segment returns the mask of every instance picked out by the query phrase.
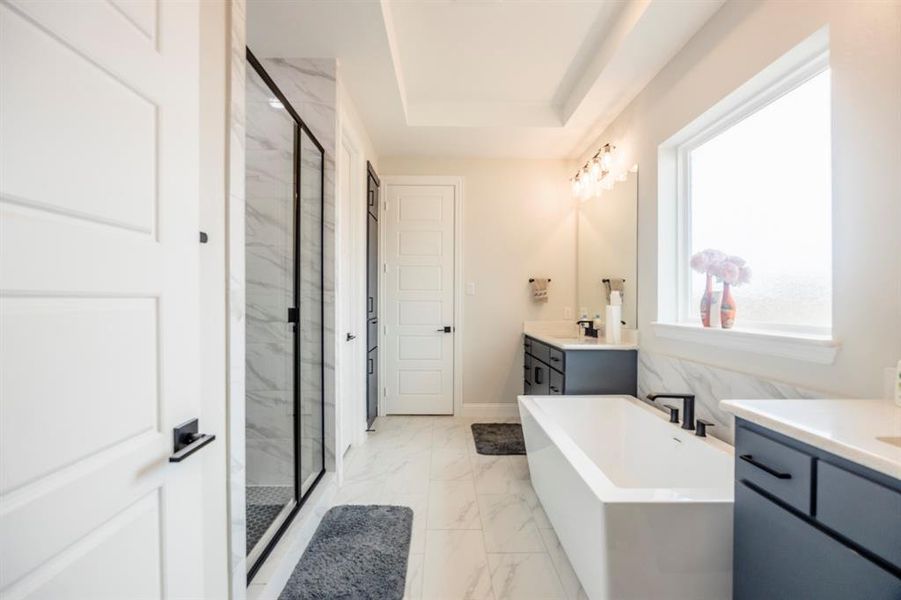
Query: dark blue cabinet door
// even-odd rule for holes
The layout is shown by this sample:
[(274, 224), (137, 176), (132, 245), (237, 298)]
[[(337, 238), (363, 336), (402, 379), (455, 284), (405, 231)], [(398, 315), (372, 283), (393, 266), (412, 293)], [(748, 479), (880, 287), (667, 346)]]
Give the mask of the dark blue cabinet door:
[(733, 580), (735, 600), (796, 600), (800, 599), (835, 600), (863, 599), (870, 600), (901, 600), (901, 580), (743, 484), (736, 483), (734, 514), (734, 569)]

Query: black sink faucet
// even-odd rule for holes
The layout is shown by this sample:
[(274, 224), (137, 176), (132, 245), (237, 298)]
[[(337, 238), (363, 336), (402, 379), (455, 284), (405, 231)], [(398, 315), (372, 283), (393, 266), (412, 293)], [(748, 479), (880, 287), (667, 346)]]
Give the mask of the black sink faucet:
[(659, 398), (683, 399), (683, 416), (682, 429), (691, 430), (695, 430), (695, 412), (694, 408), (695, 402), (695, 396), (691, 394), (652, 393), (647, 395), (647, 399), (651, 401), (655, 401)]

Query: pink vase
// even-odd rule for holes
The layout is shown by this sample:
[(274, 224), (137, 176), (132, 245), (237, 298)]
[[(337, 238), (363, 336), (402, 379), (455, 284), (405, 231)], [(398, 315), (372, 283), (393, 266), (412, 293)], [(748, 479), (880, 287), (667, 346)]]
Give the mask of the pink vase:
[(730, 284), (724, 282), (723, 287), (723, 291), (720, 314), (721, 318), (721, 326), (725, 329), (729, 329), (733, 327), (735, 320), (737, 308), (734, 298), (731, 292), (731, 288)]
[(700, 305), (700, 310), (701, 320), (704, 327), (710, 327), (710, 309), (713, 299), (713, 288), (712, 275), (708, 274), (706, 276), (706, 286), (705, 291), (702, 295)]

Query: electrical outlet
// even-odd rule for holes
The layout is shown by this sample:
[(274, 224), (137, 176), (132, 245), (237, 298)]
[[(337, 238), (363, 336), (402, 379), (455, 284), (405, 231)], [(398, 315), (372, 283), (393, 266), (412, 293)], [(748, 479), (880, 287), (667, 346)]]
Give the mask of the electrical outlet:
[(471, 296), (472, 296), (476, 295), (476, 286), (475, 282), (468, 282), (466, 285), (466, 295)]

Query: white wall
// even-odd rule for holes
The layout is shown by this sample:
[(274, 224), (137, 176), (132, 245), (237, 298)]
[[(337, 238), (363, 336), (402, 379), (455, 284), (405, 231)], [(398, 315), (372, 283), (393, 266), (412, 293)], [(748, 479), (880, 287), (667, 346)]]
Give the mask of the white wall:
[[(571, 197), (567, 162), (554, 160), (502, 160), (381, 157), (379, 175), (443, 175), (463, 177), (463, 284), (475, 283), (476, 295), (464, 296), (463, 317), (463, 404), (513, 403), (522, 390), (522, 321), (564, 319), (564, 306), (575, 311), (576, 231), (576, 210)], [(537, 305), (529, 296), (529, 277), (548, 277), (552, 278), (549, 302)]]
[[(613, 142), (626, 153), (625, 160), (639, 163), (639, 319), (642, 352), (666, 354), (847, 397), (879, 397), (883, 395), (883, 368), (893, 366), (901, 354), (901, 148), (901, 2), (786, 2), (728, 2), (620, 115), (587, 152), (606, 142)], [(830, 27), (833, 119), (833, 149), (834, 334), (843, 344), (834, 365), (820, 365), (656, 339), (648, 325), (657, 318), (658, 277), (657, 266), (657, 222), (658, 209), (657, 146), (776, 59), (824, 26)]]
[(347, 132), (354, 141), (360, 145), (364, 161), (369, 161), (378, 170), (378, 156), (367, 130), (359, 113), (354, 100), (346, 90), (343, 84), (339, 64), (338, 83), (338, 89), (339, 127), (343, 133)]
[[(338, 322), (338, 352), (336, 358), (336, 398), (339, 405), (339, 449), (344, 450), (351, 444), (361, 443), (365, 440), (366, 420), (366, 367), (367, 345), (366, 340), (367, 322), (365, 305), (366, 293), (367, 163), (370, 162), (377, 170), (378, 156), (354, 102), (342, 83), (342, 76), (339, 64), (337, 94), (338, 98), (338, 140), (336, 158), (337, 187), (338, 191), (336, 231), (338, 239), (338, 258), (336, 288), (336, 311)], [(355, 334), (358, 340), (350, 346), (341, 337), (347, 333)], [(344, 475), (339, 466), (339, 477)]]

